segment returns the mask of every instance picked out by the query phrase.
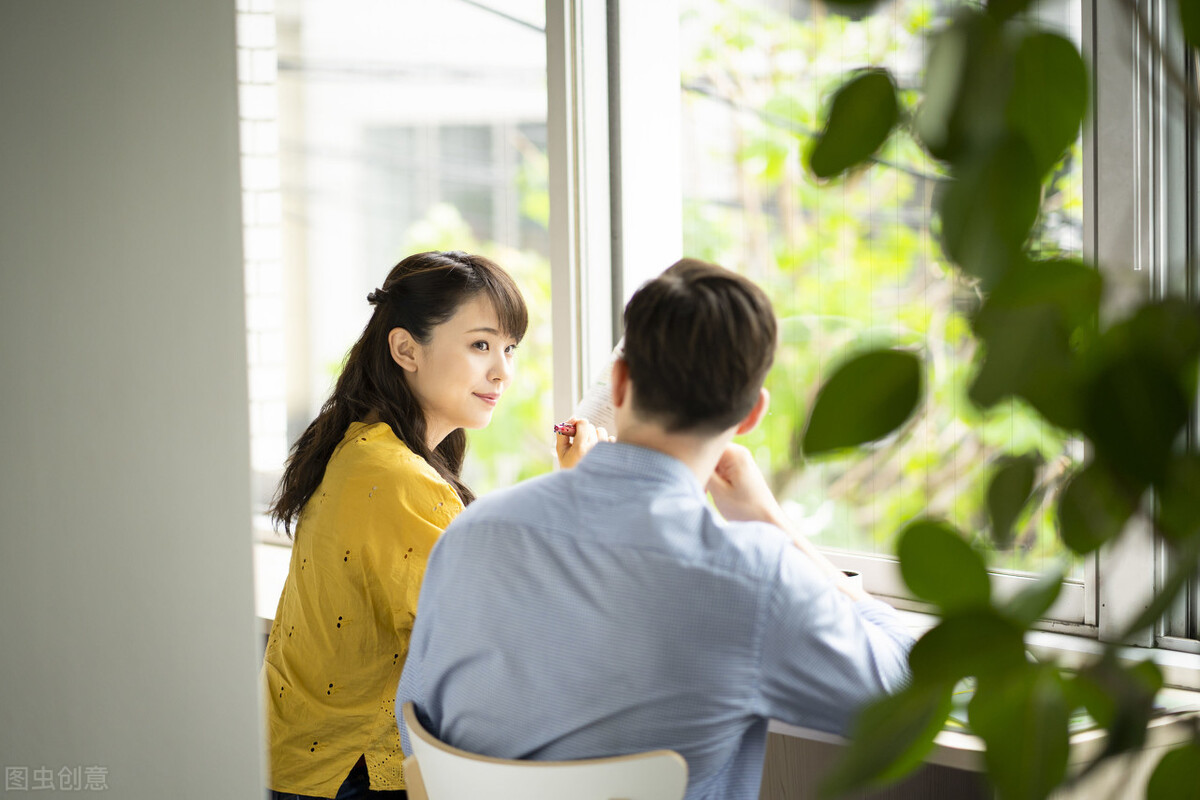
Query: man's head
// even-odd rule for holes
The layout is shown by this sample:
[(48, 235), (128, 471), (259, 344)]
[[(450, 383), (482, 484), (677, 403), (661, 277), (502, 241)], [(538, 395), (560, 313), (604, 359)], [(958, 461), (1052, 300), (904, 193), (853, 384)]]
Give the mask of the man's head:
[(763, 381), (774, 360), (777, 327), (772, 305), (762, 289), (748, 279), (716, 265), (685, 258), (637, 290), (625, 308), (624, 361), (632, 388), (632, 410), (639, 418), (653, 423), (670, 433), (714, 434), (739, 424), (758, 402)]

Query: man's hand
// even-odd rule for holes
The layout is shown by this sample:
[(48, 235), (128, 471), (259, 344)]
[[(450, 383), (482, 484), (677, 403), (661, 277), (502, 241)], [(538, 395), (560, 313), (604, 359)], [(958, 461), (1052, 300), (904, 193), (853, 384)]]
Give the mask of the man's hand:
[(565, 422), (575, 425), (575, 433), (571, 436), (556, 433), (556, 452), (559, 463), (564, 468), (574, 467), (593, 446), (600, 441), (613, 441), (604, 427), (597, 428), (585, 419), (573, 417)]
[(782, 511), (748, 449), (741, 445), (730, 443), (725, 448), (707, 485), (707, 489), (712, 495), (716, 507), (728, 521), (759, 521), (771, 523), (783, 527), (784, 517)]
[(717, 508), (726, 519), (732, 521), (759, 521), (774, 524), (789, 534), (795, 546), (813, 561), (840, 590), (856, 601), (870, 598), (863, 589), (852, 584), (842, 571), (832, 564), (827, 558), (790, 524), (749, 452), (744, 446), (730, 443), (722, 454), (707, 487)]

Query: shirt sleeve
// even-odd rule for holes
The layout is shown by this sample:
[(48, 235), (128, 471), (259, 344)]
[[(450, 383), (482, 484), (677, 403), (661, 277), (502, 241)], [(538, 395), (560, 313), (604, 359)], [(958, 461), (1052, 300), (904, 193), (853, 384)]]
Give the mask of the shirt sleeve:
[[(430, 632), (439, 626), (437, 602), (428, 604), (414, 625), (403, 670), (398, 683), (395, 702), (396, 716), (400, 733), (402, 751), (409, 756), (412, 752), (407, 728), (402, 712), (404, 703), (413, 701), (419, 710), (428, 710), (428, 698), (424, 696), (423, 666), (429, 643)], [(444, 556), (445, 548), (441, 546), (433, 558), (432, 568), (426, 572), (420, 591), (423, 596), (436, 596), (442, 590), (438, 559)]]
[(395, 703), (396, 717), (399, 728), (402, 750), (406, 756), (411, 755), (412, 751), (407, 726), (401, 711), (405, 702), (414, 702), (418, 708), (423, 708), (425, 704), (419, 690), (422, 685), (420, 677), (425, 649), (425, 639), (422, 632), (428, 622), (426, 615), (422, 615), (421, 624), (416, 626), (407, 657), (398, 685)]
[(829, 579), (799, 551), (785, 545), (777, 578), (769, 589), (763, 644), (761, 688), (767, 716), (787, 723), (843, 734), (857, 709), (879, 694), (899, 690), (908, 679), (907, 655), (914, 641), (894, 610), (877, 599), (856, 602), (835, 587)]

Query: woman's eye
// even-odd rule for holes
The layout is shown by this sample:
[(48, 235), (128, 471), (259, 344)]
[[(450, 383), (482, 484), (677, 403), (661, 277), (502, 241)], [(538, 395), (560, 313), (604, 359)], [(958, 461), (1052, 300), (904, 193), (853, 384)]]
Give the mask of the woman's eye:
[(482, 340), (474, 343), (472, 345), (473, 348), (483, 351), (488, 351), (489, 347), (487, 342)]
[(505, 349), (505, 353), (510, 355), (514, 354), (517, 348), (517, 344), (510, 344)]

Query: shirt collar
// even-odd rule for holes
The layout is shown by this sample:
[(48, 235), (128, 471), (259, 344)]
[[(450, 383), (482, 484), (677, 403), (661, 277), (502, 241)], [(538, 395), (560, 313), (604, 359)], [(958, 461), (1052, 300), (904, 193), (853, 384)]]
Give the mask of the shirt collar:
[(706, 496), (706, 491), (690, 468), (674, 457), (653, 449), (621, 442), (599, 442), (584, 457), (576, 467), (586, 473), (615, 475), (644, 482), (677, 487), (689, 492), (703, 501)]

